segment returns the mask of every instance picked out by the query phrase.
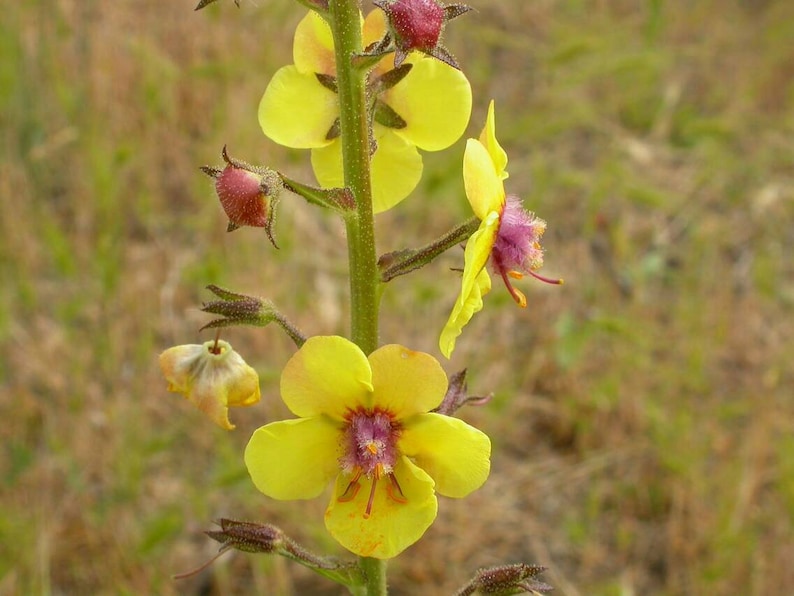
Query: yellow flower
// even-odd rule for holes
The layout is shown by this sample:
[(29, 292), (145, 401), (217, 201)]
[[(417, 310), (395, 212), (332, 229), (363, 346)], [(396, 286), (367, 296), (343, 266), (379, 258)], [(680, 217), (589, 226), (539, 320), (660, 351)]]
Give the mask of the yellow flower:
[[(436, 151), (446, 148), (460, 138), (468, 122), (471, 108), (471, 88), (465, 75), (450, 66), (417, 52), (412, 52), (404, 62), (412, 65), (410, 72), (394, 86), (382, 92), (376, 99), (390, 108), (405, 124), (384, 124), (375, 117), (372, 132), (378, 148), (372, 156), (373, 208), (376, 213), (387, 210), (405, 198), (418, 185), (422, 172), (422, 159), (417, 150)], [(336, 68), (332, 36), (329, 26), (318, 13), (311, 10), (296, 28), (293, 50), (294, 63), (277, 71), (269, 84), (259, 105), (259, 122), (265, 134), (276, 142), (287, 147), (312, 150), (312, 166), (320, 184), (325, 188), (344, 187), (340, 138), (337, 131), (340, 109), (335, 86)], [(362, 24), (365, 45), (381, 39), (386, 30), (385, 14), (379, 9), (369, 14)], [(370, 74), (370, 82), (394, 67), (394, 55), (382, 59)]]
[(501, 277), (514, 300), (523, 308), (527, 305), (526, 296), (512, 285), (510, 278), (519, 279), (526, 273), (546, 283), (561, 284), (563, 280), (544, 277), (534, 272), (543, 265), (543, 252), (539, 241), (546, 228), (546, 223), (523, 209), (521, 201), (518, 197), (506, 195), (503, 182), (508, 176), (506, 169), (508, 157), (496, 138), (495, 126), (494, 101), (491, 101), (485, 126), (479, 139), (468, 139), (464, 157), (463, 172), (466, 195), (475, 214), (481, 221), (480, 227), (467, 241), (461, 291), (440, 337), (439, 348), (448, 359), (455, 347), (456, 339), (475, 313), (482, 309), (484, 296), (492, 287), (486, 264)]
[(228, 418), (228, 407), (237, 406), (247, 406), (257, 403), (260, 399), (260, 392), (258, 375), (227, 342), (220, 340), (196, 344), (175, 346), (163, 352), (159, 358), (161, 369), (168, 383), (168, 391), (180, 393), (223, 429), (230, 430), (234, 428)]
[(325, 525), (335, 539), (356, 555), (385, 559), (394, 557), (421, 537), (437, 515), (436, 492), (449, 497), (463, 497), (482, 485), (489, 474), (490, 441), (486, 435), (458, 419), (430, 412), (441, 403), (447, 388), (447, 378), (439, 363), (428, 354), (411, 351), (399, 345), (387, 345), (366, 356), (356, 345), (340, 336), (311, 337), (286, 365), (281, 378), (281, 396), (291, 411), (300, 418), (268, 424), (255, 431), (245, 451), (245, 463), (258, 490), (277, 500), (317, 498), (335, 478), (334, 490), (325, 514)]

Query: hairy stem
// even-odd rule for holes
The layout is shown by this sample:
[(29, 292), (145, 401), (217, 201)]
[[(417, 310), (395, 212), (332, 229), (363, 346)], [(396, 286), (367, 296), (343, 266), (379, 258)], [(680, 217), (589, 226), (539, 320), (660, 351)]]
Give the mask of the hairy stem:
[(356, 204), (356, 209), (345, 217), (348, 243), (351, 302), (351, 338), (367, 355), (375, 350), (378, 343), (378, 312), (377, 285), (379, 276), (376, 254), (370, 168), (370, 141), (366, 104), (366, 73), (353, 68), (352, 57), (362, 51), (362, 40), (359, 12), (359, 3), (355, 0), (330, 0), (329, 10), (335, 49), (343, 163), (345, 185), (352, 191)]
[[(352, 58), (363, 50), (358, 0), (329, 0), (329, 17), (334, 41), (337, 70), (337, 89), (340, 106), (340, 125), (345, 186), (351, 190), (357, 208), (345, 216), (348, 245), (351, 303), (351, 338), (367, 355), (378, 347), (378, 306), (377, 289), (379, 278), (375, 243), (370, 164), (370, 138), (367, 111), (366, 72), (354, 68)], [(386, 596), (386, 565), (384, 561), (360, 557), (359, 564), (365, 575), (366, 596)]]

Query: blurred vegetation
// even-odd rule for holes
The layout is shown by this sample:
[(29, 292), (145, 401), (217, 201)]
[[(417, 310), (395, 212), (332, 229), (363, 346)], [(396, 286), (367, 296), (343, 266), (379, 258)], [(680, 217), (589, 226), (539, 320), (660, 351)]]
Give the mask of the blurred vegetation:
[[(463, 412), (494, 439), (493, 474), (486, 487), (465, 501), (442, 500), (438, 521), (422, 541), (392, 565), (393, 594), (449, 594), (481, 566), (520, 561), (548, 565), (545, 579), (567, 595), (794, 594), (794, 371), (794, 45), (794, 4), (787, 0), (523, 0), (470, 1), (479, 12), (454, 21), (445, 38), (472, 81), (476, 100), (469, 135), (478, 134), (489, 98), (496, 98), (499, 134), (510, 156), (508, 188), (547, 221), (545, 273), (567, 279), (562, 288), (522, 282), (531, 303), (523, 312), (497, 287), (463, 337), (447, 372), (468, 366), (472, 393), (497, 395), (489, 407)], [(255, 109), (271, 73), (291, 60), (291, 33), (303, 10), (291, 0), (216, 4), (196, 14), (192, 2), (33, 0), (5, 5), (0, 26), (0, 411), (0, 594), (244, 594), (320, 594), (322, 587), (299, 568), (266, 557), (229, 555), (195, 578), (175, 583), (170, 576), (193, 568), (216, 552), (215, 544), (201, 534), (218, 516), (271, 521), (317, 550), (338, 551), (322, 527), (323, 502), (277, 504), (254, 491), (242, 462), (242, 450), (254, 427), (289, 414), (278, 399), (278, 373), (293, 349), (277, 329), (229, 331), (227, 338), (261, 373), (264, 400), (253, 409), (232, 411), (235, 432), (219, 431), (175, 395), (166, 393), (155, 356), (169, 345), (201, 341), (199, 306), (210, 282), (270, 297), (308, 334), (346, 332), (345, 249), (340, 222), (295, 200), (284, 200), (276, 230), (282, 249), (275, 252), (257, 229), (225, 234), (226, 221), (198, 165), (219, 163), (223, 143), (234, 157), (278, 167), (293, 177), (311, 180), (306, 153), (278, 148), (259, 131)], [(460, 176), (463, 141), (442, 154), (426, 154), (425, 178), (413, 197), (378, 221), (382, 251), (423, 243), (469, 215)], [(395, 279), (384, 297), (382, 339), (437, 354), (437, 334), (454, 299), (461, 256), (453, 253), (412, 277)]]

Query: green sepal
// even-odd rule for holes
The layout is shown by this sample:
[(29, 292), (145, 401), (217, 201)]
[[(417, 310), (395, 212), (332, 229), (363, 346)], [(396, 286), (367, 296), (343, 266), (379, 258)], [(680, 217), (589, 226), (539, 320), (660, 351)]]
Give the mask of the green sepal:
[(368, 86), (368, 91), (373, 94), (377, 95), (392, 88), (402, 81), (409, 73), (413, 67), (412, 63), (407, 63), (386, 72), (372, 81)]
[(373, 67), (386, 55), (394, 51), (391, 35), (387, 32), (382, 39), (369, 45), (364, 51), (353, 56), (352, 62), (352, 66), (358, 70), (364, 72), (368, 71)]
[(395, 111), (387, 104), (379, 100), (376, 100), (374, 106), (374, 120), (385, 127), (393, 129), (401, 129), (407, 127), (407, 122)]
[(322, 86), (331, 91), (338, 94), (338, 86), (336, 77), (327, 74), (319, 73), (314, 73), (315, 77)]

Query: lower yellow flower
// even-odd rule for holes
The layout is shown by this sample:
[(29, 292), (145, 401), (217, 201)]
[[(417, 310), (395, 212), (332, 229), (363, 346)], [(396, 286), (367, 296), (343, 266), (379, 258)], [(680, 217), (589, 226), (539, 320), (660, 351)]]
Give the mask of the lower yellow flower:
[(245, 462), (255, 486), (266, 495), (278, 499), (307, 499), (319, 496), (335, 478), (331, 500), (325, 514), (325, 525), (335, 539), (356, 555), (385, 559), (393, 557), (418, 540), (437, 517), (436, 492), (449, 497), (463, 497), (484, 484), (490, 469), (490, 441), (485, 434), (458, 419), (430, 412), (441, 403), (447, 388), (447, 378), (441, 366), (432, 356), (396, 345), (387, 345), (366, 356), (356, 345), (340, 336), (311, 337), (286, 365), (281, 377), (281, 394), (288, 408), (300, 418), (268, 424), (255, 431), (245, 451)]
[(260, 400), (259, 378), (257, 374), (227, 342), (220, 340), (198, 344), (182, 345), (169, 348), (160, 355), (159, 362), (163, 373), (169, 384), (167, 390), (182, 394), (218, 425), (225, 429), (230, 430), (234, 428), (228, 418), (228, 407), (253, 405)]

